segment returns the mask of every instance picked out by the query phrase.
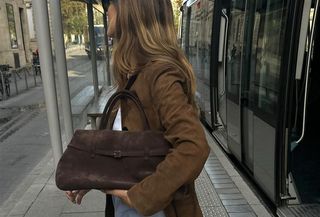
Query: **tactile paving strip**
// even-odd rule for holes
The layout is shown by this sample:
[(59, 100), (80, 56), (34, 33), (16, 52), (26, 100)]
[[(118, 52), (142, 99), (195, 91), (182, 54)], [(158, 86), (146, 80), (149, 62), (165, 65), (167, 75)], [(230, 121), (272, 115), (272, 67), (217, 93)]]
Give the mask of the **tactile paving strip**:
[(204, 217), (227, 217), (229, 216), (224, 209), (225, 208), (219, 207), (201, 207), (202, 211)]
[[(221, 207), (220, 212), (218, 208), (216, 213), (221, 213), (221, 208), (226, 214), (224, 215), (229, 216), (237, 217), (244, 216), (248, 217), (251, 216), (256, 216), (254, 212), (237, 187), (225, 169), (221, 164), (220, 161), (215, 154), (211, 152), (207, 161), (205, 165), (205, 170), (201, 176), (204, 183), (197, 184), (201, 190), (199, 190), (199, 197), (202, 200), (200, 204), (204, 207)], [(208, 187), (211, 183), (212, 188), (200, 187), (205, 184)]]
[(222, 206), (222, 204), (217, 193), (216, 193), (210, 180), (208, 176), (204, 170), (203, 170), (199, 177), (196, 181), (195, 183), (196, 185), (196, 190), (200, 206)]
[(228, 217), (228, 215), (226, 211), (223, 206), (219, 197), (215, 191), (209, 177), (206, 172), (204, 169), (196, 181), (196, 190), (198, 198), (204, 217)]

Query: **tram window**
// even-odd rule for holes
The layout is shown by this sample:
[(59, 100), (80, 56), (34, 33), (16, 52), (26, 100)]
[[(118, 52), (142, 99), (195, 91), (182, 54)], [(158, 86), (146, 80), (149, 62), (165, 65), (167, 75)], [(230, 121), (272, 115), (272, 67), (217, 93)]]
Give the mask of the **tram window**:
[(211, 41), (212, 26), (213, 16), (213, 2), (208, 0), (203, 0), (197, 2), (191, 6), (190, 22), (189, 41), (189, 59), (193, 66), (196, 74), (197, 78), (204, 80), (209, 84), (210, 74), (210, 63)]
[(202, 112), (204, 112), (205, 118), (210, 124), (211, 120), (210, 93), (210, 65), (211, 43), (214, 2), (211, 0), (199, 0), (194, 3), (189, 9), (188, 15), (190, 16), (189, 38), (187, 48), (187, 52), (189, 60), (193, 67), (197, 82), (197, 91), (196, 95), (197, 101)]
[(274, 118), (273, 114), (276, 114), (276, 110), (278, 101), (280, 72), (281, 66), (282, 55), (285, 33), (286, 11), (286, 0), (262, 0), (258, 1), (256, 13), (255, 26), (254, 32), (258, 37), (254, 38), (253, 43), (253, 47), (256, 58), (255, 62), (251, 62), (254, 66), (250, 68), (254, 71), (253, 87), (254, 91), (254, 104), (258, 113), (263, 113)]

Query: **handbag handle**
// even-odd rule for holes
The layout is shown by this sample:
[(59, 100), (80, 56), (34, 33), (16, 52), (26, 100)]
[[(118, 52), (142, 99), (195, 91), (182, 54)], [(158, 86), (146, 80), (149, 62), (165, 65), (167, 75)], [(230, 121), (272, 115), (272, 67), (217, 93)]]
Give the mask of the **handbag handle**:
[(144, 126), (144, 130), (150, 130), (150, 126), (146, 115), (144, 110), (142, 104), (138, 98), (138, 97), (128, 90), (121, 90), (123, 91), (119, 91), (113, 94), (108, 101), (104, 109), (102, 118), (101, 120), (100, 129), (105, 129), (110, 118), (111, 113), (114, 107), (119, 100), (124, 99), (126, 98), (131, 100), (135, 104), (138, 109)]

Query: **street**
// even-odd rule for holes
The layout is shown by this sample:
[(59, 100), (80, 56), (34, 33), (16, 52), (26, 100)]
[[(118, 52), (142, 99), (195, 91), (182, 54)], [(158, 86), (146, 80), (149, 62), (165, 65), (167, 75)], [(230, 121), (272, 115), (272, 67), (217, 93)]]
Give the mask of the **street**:
[[(50, 142), (46, 110), (42, 83), (39, 83), (37, 86), (12, 97), (5, 101), (0, 101), (0, 192), (0, 206), (7, 200), (21, 182), (51, 149)], [(83, 49), (78, 49), (67, 53), (67, 59), (69, 83), (71, 99), (85, 87), (92, 84), (91, 62)], [(98, 70), (99, 84), (103, 83), (103, 73), (105, 70), (105, 61), (98, 61)], [(59, 108), (60, 120), (63, 135), (63, 128), (62, 113)], [(56, 81), (58, 92), (59, 95), (59, 85)]]

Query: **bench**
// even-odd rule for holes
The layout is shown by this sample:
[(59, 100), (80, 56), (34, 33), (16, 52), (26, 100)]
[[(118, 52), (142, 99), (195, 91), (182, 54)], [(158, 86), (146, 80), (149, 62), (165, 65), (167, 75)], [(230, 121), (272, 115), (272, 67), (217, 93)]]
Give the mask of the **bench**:
[(101, 118), (102, 116), (103, 111), (108, 100), (115, 91), (116, 89), (113, 87), (107, 87), (103, 89), (102, 92), (99, 97), (98, 101), (93, 102), (89, 108), (87, 113), (87, 117), (89, 118), (91, 125), (91, 129), (97, 129), (97, 119)]
[[(80, 128), (86, 124), (87, 120), (86, 114), (90, 107), (90, 105), (94, 100), (94, 89), (93, 85), (89, 85), (85, 87), (71, 99), (71, 106), (73, 118), (74, 126), (76, 128), (80, 127)], [(100, 85), (99, 88), (99, 92), (100, 94), (102, 88)]]

